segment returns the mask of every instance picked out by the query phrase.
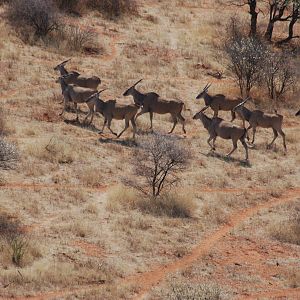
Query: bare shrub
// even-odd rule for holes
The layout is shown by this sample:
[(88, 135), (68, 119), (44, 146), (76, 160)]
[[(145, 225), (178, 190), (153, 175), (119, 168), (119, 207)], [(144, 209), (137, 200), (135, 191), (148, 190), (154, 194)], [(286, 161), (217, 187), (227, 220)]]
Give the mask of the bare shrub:
[(291, 61), (291, 55), (285, 52), (281, 53), (281, 52), (269, 50), (266, 54), (263, 72), (264, 74), (264, 80), (267, 85), (269, 95), (272, 99), (276, 99), (280, 97), (284, 94), (289, 90), (293, 88), (296, 82), (296, 74), (295, 69)]
[(172, 300), (208, 300), (206, 299), (213, 300), (220, 300), (221, 298), (221, 290), (218, 286), (210, 284), (200, 284), (198, 285), (186, 282), (172, 282), (170, 285), (170, 293), (169, 291), (165, 299)]
[(249, 37), (243, 33), (240, 29), (240, 27), (235, 19), (232, 19), (230, 24), (228, 27), (229, 31), (229, 35), (225, 44), (225, 50), (228, 56), (229, 60), (228, 67), (234, 74), (242, 96), (249, 96), (249, 94), (254, 85), (258, 83), (261, 77), (264, 64), (264, 60), (266, 51), (266, 47), (258, 38), (254, 37)]
[(137, 4), (135, 0), (89, 0), (89, 6), (99, 10), (100, 11), (105, 15), (110, 18), (117, 18), (123, 16), (121, 15), (130, 14), (136, 14), (137, 12)]
[(161, 134), (145, 135), (138, 143), (137, 149), (132, 157), (132, 162), (134, 169), (134, 180), (128, 179), (129, 178), (124, 179), (124, 183), (136, 189), (146, 195), (156, 197), (160, 195), (163, 190), (169, 188), (174, 185), (180, 180), (177, 174), (184, 170), (188, 162), (191, 153), (185, 148), (184, 148), (179, 139)]
[(17, 150), (15, 146), (7, 142), (0, 137), (0, 169), (10, 169), (14, 167), (16, 165), (15, 164), (19, 158), (19, 155)]
[(33, 30), (35, 36), (40, 37), (44, 37), (54, 30), (58, 28), (58, 15), (54, 4), (52, 0), (16, 0), (9, 3), (8, 14), (11, 23), (22, 30), (22, 33), (27, 33)]
[(28, 241), (21, 229), (19, 222), (11, 219), (9, 216), (5, 215), (0, 215), (0, 236), (2, 240), (6, 242), (9, 247), (11, 255), (12, 262), (18, 266), (20, 266), (20, 265), (25, 254), (28, 246)]
[(73, 51), (81, 51), (85, 49), (85, 48), (94, 44), (95, 43), (96, 35), (97, 35), (93, 30), (89, 29), (86, 30), (82, 29), (78, 26), (65, 26), (63, 30), (63, 36), (65, 37), (67, 44), (67, 48)]

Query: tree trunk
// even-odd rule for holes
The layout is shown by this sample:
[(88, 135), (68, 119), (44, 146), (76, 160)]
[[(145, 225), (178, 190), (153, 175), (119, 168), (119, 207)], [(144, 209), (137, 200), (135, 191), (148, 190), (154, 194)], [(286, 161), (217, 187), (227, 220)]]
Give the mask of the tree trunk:
[(272, 40), (272, 36), (274, 27), (274, 21), (270, 20), (268, 24), (267, 29), (265, 33), (265, 37), (267, 41), (271, 41)]
[(286, 43), (295, 38), (299, 36), (294, 36), (294, 26), (297, 22), (299, 17), (300, 17), (299, 12), (299, 8), (300, 4), (299, 3), (296, 7), (294, 4), (292, 18), (289, 24), (288, 35), (288, 37), (287, 38), (280, 41), (277, 43), (280, 44)]
[(257, 30), (257, 23), (258, 13), (256, 11), (256, 4), (257, 6), (256, 0), (254, 0), (249, 3), (250, 8), (251, 22), (250, 32), (250, 36), (256, 36)]

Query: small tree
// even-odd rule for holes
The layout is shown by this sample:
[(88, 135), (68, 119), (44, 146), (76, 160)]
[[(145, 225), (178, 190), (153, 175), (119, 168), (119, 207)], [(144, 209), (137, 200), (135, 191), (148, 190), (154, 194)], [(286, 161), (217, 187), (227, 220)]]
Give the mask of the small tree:
[(174, 137), (167, 136), (159, 134), (155, 134), (151, 135), (148, 135), (142, 138), (138, 145), (139, 146), (135, 152), (132, 159), (134, 170), (135, 180), (125, 179), (125, 184), (129, 185), (146, 195), (151, 195), (154, 197), (158, 197), (163, 190), (176, 184), (179, 180), (177, 174), (185, 168), (190, 155), (189, 151), (182, 146), (180, 141)]
[(227, 52), (229, 59), (229, 63), (228, 67), (234, 74), (236, 78), (242, 96), (249, 96), (249, 94), (254, 85), (258, 82), (260, 78), (262, 73), (261, 71), (263, 66), (265, 54), (266, 49), (265, 46), (258, 38), (245, 36), (240, 30), (238, 25), (234, 19), (229, 27), (230, 30), (228, 39), (225, 45), (225, 51)]
[(58, 15), (54, 4), (52, 0), (15, 0), (10, 2), (9, 11), (9, 17), (12, 23), (18, 26), (28, 26), (34, 29), (34, 34), (38, 37), (43, 37), (58, 27)]
[(266, 83), (268, 90), (269, 95), (272, 99), (276, 99), (281, 96), (285, 93), (291, 88), (292, 88), (295, 83), (296, 77), (294, 68), (291, 63), (290, 59), (290, 55), (287, 53), (278, 53), (271, 50), (270, 49), (267, 53), (263, 70), (264, 74), (264, 79)]

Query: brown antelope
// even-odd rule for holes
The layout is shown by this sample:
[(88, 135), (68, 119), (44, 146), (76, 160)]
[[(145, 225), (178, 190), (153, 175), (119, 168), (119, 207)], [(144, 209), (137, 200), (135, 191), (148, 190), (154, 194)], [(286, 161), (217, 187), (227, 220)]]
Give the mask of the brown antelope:
[[(215, 142), (217, 137), (220, 137), (224, 139), (231, 139), (233, 144), (233, 149), (227, 154), (228, 158), (237, 148), (237, 143), (239, 139), (245, 149), (246, 155), (245, 159), (248, 160), (248, 147), (245, 141), (246, 133), (246, 129), (236, 125), (230, 122), (225, 121), (220, 118), (210, 118), (203, 113), (209, 106), (205, 106), (201, 111), (194, 115), (193, 119), (200, 119), (205, 129), (208, 131), (209, 135), (207, 142), (213, 152), (215, 149)], [(211, 140), (213, 142), (211, 145)]]
[(227, 98), (222, 94), (210, 95), (208, 92), (208, 90), (211, 85), (212, 84), (207, 84), (204, 88), (202, 92), (195, 98), (198, 99), (204, 98), (205, 106), (209, 106), (214, 112), (214, 117), (218, 117), (218, 113), (220, 110), (223, 111), (231, 111), (231, 113), (232, 117), (231, 122), (236, 118), (235, 114), (232, 109), (242, 102), (242, 99), (234, 99), (234, 100)]
[(274, 135), (272, 142), (268, 144), (268, 148), (270, 148), (278, 137), (278, 132), (282, 136), (283, 140), (283, 144), (285, 151), (287, 150), (284, 132), (282, 130), (283, 116), (279, 114), (275, 111), (275, 114), (267, 114), (260, 110), (251, 111), (243, 106), (250, 99), (248, 98), (236, 106), (233, 110), (238, 113), (243, 119), (248, 121), (250, 125), (247, 129), (247, 133), (253, 127), (253, 133), (252, 144), (254, 144), (256, 131), (256, 127), (268, 128), (272, 128)]
[(70, 61), (72, 59), (68, 59), (57, 65), (54, 69), (55, 71), (59, 71), (61, 76), (69, 75), (67, 76), (69, 77), (65, 77), (65, 80), (66, 84), (74, 84), (81, 87), (84, 87), (92, 89), (97, 89), (98, 85), (101, 83), (101, 79), (99, 77), (95, 76), (89, 77), (85, 77), (81, 75), (77, 72), (76, 71), (68, 72), (65, 67), (66, 63)]
[[(102, 114), (105, 118), (103, 126), (101, 133), (103, 132), (106, 125), (107, 124), (108, 129), (115, 135), (119, 138), (126, 130), (129, 126), (129, 122), (131, 122), (133, 129), (133, 138), (135, 138), (136, 128), (135, 117), (139, 108), (136, 104), (119, 104), (116, 100), (112, 100), (104, 101), (99, 98), (100, 93), (104, 91), (104, 90), (96, 93), (90, 96), (86, 101), (90, 109), (90, 111), (85, 120), (91, 115), (91, 119), (90, 124), (93, 120), (94, 112), (98, 112)], [(111, 123), (112, 119), (121, 120), (125, 120), (125, 127), (121, 133), (117, 135), (111, 128)]]
[[(78, 111), (77, 104), (80, 103), (86, 103), (86, 102), (89, 97), (97, 92), (97, 91), (98, 90), (81, 87), (71, 84), (66, 84), (65, 80), (66, 79), (64, 78), (69, 75), (63, 75), (65, 76), (60, 76), (57, 81), (61, 85), (62, 93), (64, 97), (64, 106), (62, 111), (59, 115), (63, 115), (66, 109), (69, 102), (74, 102), (75, 107), (76, 111), (76, 120), (79, 121)], [(92, 105), (94, 104), (90, 103), (87, 103), (90, 111), (94, 109)]]
[(185, 120), (181, 113), (183, 108), (184, 104), (181, 100), (169, 100), (161, 99), (159, 95), (153, 92), (147, 93), (145, 94), (141, 93), (135, 88), (138, 83), (142, 81), (141, 79), (128, 89), (124, 92), (123, 96), (127, 96), (131, 95), (133, 97), (134, 101), (137, 105), (142, 106), (141, 111), (136, 115), (136, 119), (143, 114), (148, 113), (150, 114), (150, 120), (151, 124), (150, 129), (154, 128), (153, 127), (153, 113), (162, 114), (167, 114), (167, 113), (171, 114), (173, 121), (173, 126), (169, 133), (172, 133), (176, 126), (179, 120), (182, 124), (182, 129), (184, 133), (186, 133), (185, 126), (184, 127)]

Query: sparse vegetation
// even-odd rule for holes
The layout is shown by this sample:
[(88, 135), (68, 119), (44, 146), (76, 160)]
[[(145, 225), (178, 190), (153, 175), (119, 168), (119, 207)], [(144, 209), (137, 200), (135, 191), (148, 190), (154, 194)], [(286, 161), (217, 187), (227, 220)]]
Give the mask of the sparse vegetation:
[(170, 288), (171, 291), (168, 294), (166, 299), (171, 300), (220, 300), (221, 298), (221, 291), (219, 287), (215, 285), (209, 284), (196, 284), (185, 282), (172, 282)]
[(290, 243), (300, 245), (300, 212), (296, 209), (291, 215), (288, 220), (286, 220), (282, 222), (278, 222), (274, 224), (270, 227), (270, 230), (271, 236), (282, 242)]
[(95, 44), (96, 33), (90, 29), (85, 30), (80, 28), (81, 27), (77, 26), (71, 25), (73, 26), (66, 26), (62, 29), (63, 31), (63, 37), (66, 39), (67, 43), (67, 48), (72, 51), (82, 51), (86, 48)]
[(179, 181), (178, 172), (183, 171), (190, 157), (190, 152), (184, 148), (178, 139), (158, 134), (145, 136), (139, 141), (137, 150), (133, 158), (135, 180), (125, 179), (124, 182), (146, 195), (151, 195), (155, 197), (159, 196), (163, 190), (167, 189), (175, 185)]
[(97, 1), (92, 0), (90, 2), (89, 0), (89, 5), (99, 10), (103, 13), (110, 18), (118, 18), (125, 14), (136, 14), (137, 12), (137, 4), (135, 0), (95, 0)]
[[(1, 5), (0, 22), (0, 97), (3, 121), (0, 125), (1, 137), (7, 144), (14, 145), (20, 155), (8, 168), (0, 169), (0, 188), (1, 210), (9, 215), (9, 221), (17, 221), (20, 234), (11, 244), (4, 236), (0, 238), (0, 287), (2, 299), (29, 298), (127, 299), (138, 298), (142, 293), (149, 299), (175, 299), (201, 294), (213, 299), (220, 289), (222, 300), (247, 295), (254, 298), (272, 298), (277, 291), (293, 298), (299, 283), (298, 273), (300, 254), (296, 236), (291, 213), (299, 195), (299, 118), (294, 115), (300, 109), (298, 101), (299, 80), (295, 77), (294, 83), (279, 99), (281, 72), (276, 73), (276, 108), (283, 117), (283, 129), (287, 138), (288, 155), (282, 155), (281, 139), (275, 141), (271, 149), (265, 149), (273, 137), (272, 129), (259, 129), (255, 145), (249, 148), (250, 166), (236, 159), (226, 159), (218, 153), (228, 153), (232, 148), (231, 141), (216, 140), (217, 153), (207, 153), (207, 131), (191, 117), (204, 106), (203, 101), (193, 99), (206, 83), (212, 83), (209, 91), (211, 95), (223, 94), (229, 102), (239, 96), (239, 90), (224, 53), (224, 39), (227, 33), (226, 23), (237, 9), (224, 1), (175, 0), (169, 1), (138, 1), (138, 13), (128, 11), (117, 16), (105, 13), (100, 4), (96, 10), (90, 6), (104, 1), (53, 1), (59, 22), (58, 29), (39, 37), (31, 24), (15, 26), (7, 19), (11, 6), (7, 3)], [(178, 126), (172, 134), (165, 135), (174, 120), (169, 114), (154, 113), (153, 122), (154, 135), (149, 133), (149, 113), (138, 117), (136, 140), (132, 140), (130, 130), (118, 140), (107, 130), (99, 136), (105, 118), (96, 113), (93, 126), (84, 126), (75, 121), (73, 106), (65, 112), (66, 122), (59, 116), (63, 98), (60, 87), (55, 81), (60, 70), (53, 68), (62, 62), (68, 62), (66, 69), (80, 79), (96, 77), (94, 90), (109, 89), (103, 95), (104, 101), (115, 98), (117, 104), (133, 105), (132, 95), (125, 98), (120, 95), (138, 79), (145, 79), (138, 89), (142, 94), (152, 91), (160, 95), (160, 99), (182, 100), (182, 116), (186, 121), (186, 135)], [(283, 46), (275, 42), (286, 37), (286, 26), (277, 21), (272, 37), (272, 43), (266, 43), (266, 50), (276, 54), (274, 64), (283, 52), (287, 62), (282, 67), (293, 66), (297, 77), (299, 72), (298, 39), (293, 39)], [(247, 108), (273, 114), (275, 101), (268, 98), (267, 77), (265, 73), (250, 91), (253, 100), (246, 104)], [(161, 160), (157, 160), (157, 171), (166, 176), (164, 184), (156, 172), (157, 185), (144, 174), (155, 174), (155, 157), (151, 153), (157, 135), (165, 146), (160, 148)], [(243, 38), (249, 38), (249, 5), (238, 10)], [(266, 30), (268, 16), (260, 12), (262, 1), (257, 1), (257, 38)], [(187, 159), (179, 159), (177, 167), (167, 171), (175, 153), (183, 152)], [(91, 40), (82, 45), (81, 33), (86, 30), (96, 34)], [(67, 35), (73, 35), (71, 28), (81, 29), (73, 48)], [(124, 121), (113, 121), (111, 129), (118, 133), (124, 129)], [(78, 104), (80, 121), (85, 117), (88, 109), (84, 103)], [(219, 109), (219, 117), (230, 122), (230, 111)], [(177, 277), (172, 291), (164, 278)], [(138, 189), (121, 185), (123, 178), (135, 184)], [(238, 147), (234, 157), (244, 158), (244, 149)], [(299, 21), (294, 26), (294, 36), (299, 35)], [(231, 124), (240, 125), (240, 119), (235, 119)], [(206, 113), (210, 118), (213, 112), (209, 107)], [(280, 240), (272, 233), (280, 231)], [(144, 175), (137, 174), (139, 166)], [(268, 67), (265, 61), (262, 70)]]
[(0, 136), (0, 169), (9, 169), (14, 167), (19, 157), (19, 155), (16, 147), (12, 144), (11, 144), (2, 138)]
[(32, 32), (38, 37), (44, 37), (54, 30), (58, 28), (58, 15), (52, 0), (16, 0), (10, 2), (9, 7), (8, 13), (10, 21), (17, 27), (21, 29), (23, 34), (29, 34)]
[(8, 216), (4, 214), (0, 214), (0, 239), (8, 245), (11, 255), (12, 262), (16, 265), (20, 266), (22, 261), (25, 254), (28, 249), (28, 241), (26, 237), (22, 231), (19, 223), (13, 220)]
[(162, 196), (158, 197), (146, 197), (142, 195), (138, 194), (133, 190), (120, 186), (113, 189), (111, 189), (108, 195), (108, 202), (107, 206), (109, 210), (114, 211), (119, 211), (122, 209), (132, 210), (135, 209), (139, 210), (144, 213), (148, 213), (157, 216), (165, 216), (173, 218), (187, 218), (192, 217), (196, 209), (196, 204), (192, 196), (184, 195), (183, 194), (167, 193)]
[(78, 9), (80, 4), (82, 4), (82, 0), (55, 0), (56, 5), (57, 3), (58, 8), (65, 11), (69, 13), (76, 13)]
[(228, 26), (229, 30), (229, 36), (226, 42), (225, 49), (229, 57), (230, 62), (229, 64), (229, 68), (234, 74), (239, 87), (241, 95), (249, 96), (251, 90), (259, 81), (261, 77), (264, 64), (266, 49), (265, 45), (256, 37), (249, 37), (245, 36), (240, 28), (240, 26), (235, 19), (232, 19), (230, 25)]
[(269, 95), (271, 99), (277, 99), (293, 88), (295, 85), (296, 76), (295, 69), (292, 63), (292, 59), (291, 54), (286, 52), (280, 53), (270, 50), (266, 52), (265, 62), (263, 70), (264, 78), (266, 81), (267, 86)]

